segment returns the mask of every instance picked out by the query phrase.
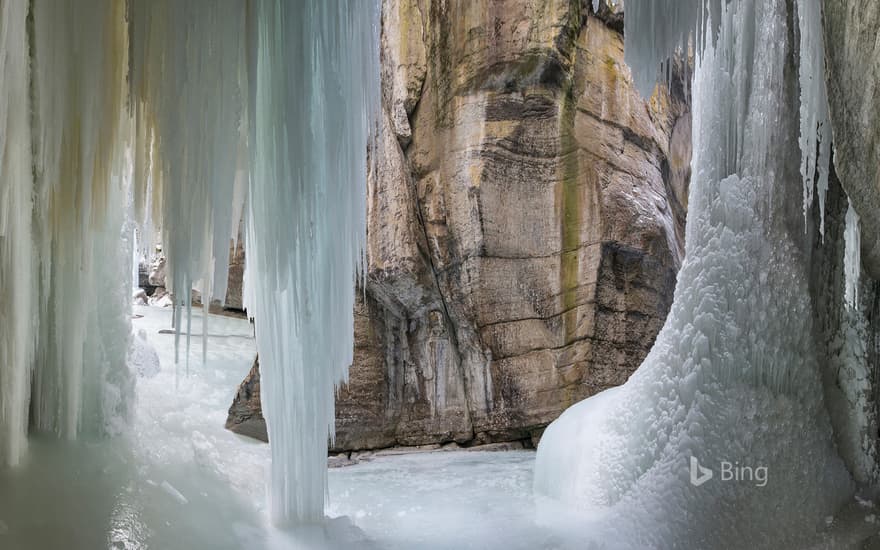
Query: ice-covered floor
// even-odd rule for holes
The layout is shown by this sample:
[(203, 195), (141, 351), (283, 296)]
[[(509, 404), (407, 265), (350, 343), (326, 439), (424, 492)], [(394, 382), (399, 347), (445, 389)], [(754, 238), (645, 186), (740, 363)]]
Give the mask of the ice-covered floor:
[(174, 368), (174, 334), (160, 332), (171, 328), (171, 310), (145, 306), (134, 308), (133, 330), (144, 334), (157, 353), (162, 370), (150, 373), (149, 352), (138, 360), (151, 377), (138, 377), (136, 414), (130, 434), (111, 440), (60, 442), (51, 437), (33, 436), (26, 466), (0, 476), (0, 547), (4, 550), (90, 550), (112, 548), (172, 550), (310, 548), (554, 548), (566, 546), (559, 527), (541, 526), (531, 492), (534, 455), (530, 452), (449, 452), (380, 457), (371, 462), (331, 470), (327, 523), (291, 533), (269, 528), (265, 506), (265, 486), (269, 457), (268, 446), (227, 432), (223, 426), (233, 393), (251, 365), (255, 353), (252, 328), (245, 320), (211, 315), (209, 322), (207, 364), (201, 361), (201, 314), (194, 312), (188, 376), (182, 343), (180, 367)]
[[(174, 335), (167, 332), (171, 324), (171, 311), (154, 307), (136, 307), (133, 328), (147, 337), (161, 366), (157, 374), (146, 350), (136, 359), (148, 376), (138, 377), (138, 398), (131, 433), (111, 440), (59, 441), (51, 437), (32, 435), (28, 460), (23, 467), (0, 474), (0, 550), (65, 550), (128, 549), (178, 550), (411, 549), (535, 549), (632, 548), (623, 537), (603, 532), (601, 514), (574, 513), (551, 501), (532, 497), (533, 452), (442, 452), (387, 456), (330, 471), (328, 517), (324, 524), (285, 532), (268, 525), (265, 488), (269, 457), (268, 446), (228, 432), (223, 427), (233, 393), (251, 365), (255, 352), (251, 326), (244, 319), (210, 316), (207, 364), (201, 355), (201, 315), (194, 314), (189, 371), (183, 356), (177, 371), (174, 367)], [(852, 548), (878, 530), (874, 510), (855, 504), (835, 519), (816, 548)]]

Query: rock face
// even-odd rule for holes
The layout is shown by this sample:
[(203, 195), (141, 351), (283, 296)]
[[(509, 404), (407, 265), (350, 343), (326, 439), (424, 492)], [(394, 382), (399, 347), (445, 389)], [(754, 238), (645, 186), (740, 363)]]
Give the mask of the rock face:
[(429, 2), (425, 0), (384, 0), (382, 52), (383, 116), (377, 141), (370, 153), (373, 164), (368, 191), (368, 267), (365, 290), (359, 288), (355, 327), (355, 354), (349, 382), (338, 392), (335, 452), (453, 442), (464, 445), (509, 441), (535, 442), (545, 426), (573, 403), (626, 380), (647, 354), (668, 312), (683, 251), (683, 232), (690, 175), (690, 118), (684, 86), (676, 74), (670, 91), (660, 86), (648, 102), (638, 96), (623, 60), (622, 12), (603, 3), (595, 14), (586, 0), (474, 0), (466, 2)]
[(245, 262), (245, 254), (243, 245), (243, 241), (239, 240), (236, 245), (231, 246), (230, 253), (229, 266), (227, 282), (227, 289), (225, 299), (223, 306), (228, 309), (243, 310), (243, 286)]
[(257, 358), (247, 376), (240, 386), (229, 410), (228, 416), (225, 427), (233, 432), (263, 441), (268, 442), (267, 428), (262, 412), (260, 398), (260, 381), (259, 358)]
[(602, 4), (598, 18), (584, 1), (477, 0), (469, 2), (429, 2), (422, 0), (387, 0), (383, 7), (383, 82), (384, 114), (368, 190), (368, 278), (357, 313), (355, 358), (348, 385), (339, 391), (336, 451), (453, 441), (464, 444), (533, 439), (568, 406), (603, 389), (624, 382), (646, 355), (668, 312), (681, 256), (690, 158), (688, 105), (680, 81), (674, 80), (671, 94), (661, 87), (647, 103), (635, 90), (624, 62), (619, 13)]
[(861, 220), (863, 263), (873, 278), (880, 279), (880, 43), (877, 39), (877, 30), (880, 26), (880, 4), (873, 0), (827, 0), (824, 4), (827, 82), (834, 143), (834, 163), (842, 184)]
[[(826, 239), (812, 263), (824, 270), (812, 278), (819, 291), (813, 292), (819, 313), (820, 345), (824, 345), (826, 398), (832, 417), (838, 449), (857, 481), (873, 485), (880, 483), (880, 445), (878, 439), (880, 420), (880, 42), (877, 38), (877, 30), (880, 25), (880, 4), (872, 0), (826, 0), (823, 6), (826, 53), (826, 75), (833, 136), (834, 168), (840, 182), (833, 181), (827, 204)], [(843, 219), (848, 206), (847, 197), (861, 217), (862, 267), (858, 307), (845, 307), (843, 297)]]

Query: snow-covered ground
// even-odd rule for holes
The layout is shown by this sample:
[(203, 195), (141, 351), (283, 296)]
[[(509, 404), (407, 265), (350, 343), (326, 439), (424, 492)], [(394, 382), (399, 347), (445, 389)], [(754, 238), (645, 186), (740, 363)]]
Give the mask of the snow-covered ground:
[(28, 459), (22, 468), (0, 475), (0, 548), (7, 550), (93, 550), (101, 548), (180, 550), (327, 548), (565, 548), (559, 527), (545, 527), (539, 517), (563, 518), (563, 512), (539, 515), (531, 491), (534, 454), (530, 452), (444, 452), (378, 457), (370, 462), (330, 470), (328, 520), (322, 525), (286, 532), (268, 526), (265, 486), (269, 468), (269, 446), (228, 432), (223, 427), (233, 394), (250, 367), (256, 352), (251, 324), (239, 318), (209, 316), (207, 362), (202, 362), (201, 312), (194, 312), (188, 368), (183, 334), (178, 368), (174, 366), (175, 349), (169, 309), (136, 305), (133, 331), (148, 343), (137, 345), (138, 376), (136, 414), (130, 434), (116, 439), (68, 442), (42, 436), (32, 437)]

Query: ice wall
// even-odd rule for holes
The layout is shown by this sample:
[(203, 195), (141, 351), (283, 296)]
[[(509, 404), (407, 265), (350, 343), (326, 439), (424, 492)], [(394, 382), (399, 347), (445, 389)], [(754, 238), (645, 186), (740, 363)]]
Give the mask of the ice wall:
[[(679, 273), (673, 307), (650, 355), (624, 386), (575, 405), (546, 430), (538, 450), (535, 491), (582, 506), (595, 508), (604, 519), (596, 528), (612, 530), (623, 547), (729, 547), (792, 548), (808, 544), (824, 517), (831, 516), (853, 492), (853, 483), (834, 446), (813, 338), (812, 306), (807, 287), (807, 242), (803, 234), (801, 152), (788, 138), (802, 128), (797, 60), (802, 41), (790, 40), (795, 34), (786, 0), (743, 0), (719, 5), (697, 45), (693, 127), (694, 156), (684, 263)], [(668, 45), (688, 29), (680, 29), (674, 12), (652, 12), (658, 1), (627, 2), (627, 34), (645, 42), (649, 55), (636, 63), (635, 78), (657, 63), (650, 45)], [(767, 469), (767, 481), (722, 479), (723, 464)], [(714, 471), (714, 479), (694, 484), (691, 478), (691, 459)]]
[(23, 456), (29, 419), (34, 429), (54, 432), (64, 437), (117, 431), (130, 411), (130, 402), (123, 398), (131, 389), (132, 379), (125, 364), (129, 327), (130, 248), (122, 238), (129, 180), (124, 159), (127, 124), (124, 114), (126, 53), (125, 3), (117, 0), (36, 0), (30, 3), (16, 0), (0, 2), (0, 68), (3, 91), (0, 110), (0, 196), (0, 356), (0, 463), (16, 464)]

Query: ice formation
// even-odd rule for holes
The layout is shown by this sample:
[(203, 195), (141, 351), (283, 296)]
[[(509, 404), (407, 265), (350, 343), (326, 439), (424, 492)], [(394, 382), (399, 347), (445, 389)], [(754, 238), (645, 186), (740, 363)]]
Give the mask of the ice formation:
[(127, 119), (124, 115), (126, 42), (124, 2), (109, 0), (36, 0), (31, 3), (11, 0), (0, 2), (0, 80), (3, 90), (0, 111), (0, 254), (0, 439), (0, 463), (17, 464), (24, 453), (28, 425), (70, 438), (84, 432), (114, 431), (128, 413), (131, 404), (119, 396), (131, 390), (132, 378), (125, 364), (129, 327), (131, 249), (125, 222), (127, 190), (130, 178), (125, 159)]
[(845, 300), (848, 306), (852, 308), (857, 308), (859, 303), (858, 289), (860, 280), (861, 264), (861, 243), (859, 223), (860, 223), (859, 217), (850, 203), (846, 214), (845, 223), (845, 241), (844, 262), (845, 284)]
[(346, 378), (353, 351), (354, 276), (361, 263), (366, 227), (365, 186), (367, 138), (378, 100), (379, 78), (378, 42), (379, 11), (377, 2), (326, 1), (258, 3), (253, 19), (260, 42), (253, 61), (250, 131), (252, 173), (247, 200), (248, 209), (246, 239), (248, 283), (246, 307), (255, 320), (264, 389), (262, 395), (272, 449), (272, 510), (276, 520), (314, 521), (322, 517), (327, 482), (326, 461), (327, 438), (334, 430), (335, 386)]
[[(792, 43), (786, 0), (746, 0), (710, 6), (706, 23), (699, 21), (702, 2), (678, 2), (661, 12), (663, 1), (627, 1), (627, 51), (637, 82), (656, 76), (657, 48), (669, 53), (691, 29), (705, 24), (713, 32), (699, 32), (694, 89), (694, 174), (690, 191), (685, 260), (678, 277), (674, 304), (650, 354), (623, 387), (601, 393), (569, 409), (545, 431), (538, 450), (535, 491), (605, 512), (607, 529), (615, 530), (622, 547), (801, 547), (815, 535), (820, 519), (833, 515), (853, 493), (853, 481), (834, 447), (830, 421), (825, 408), (812, 326), (812, 306), (807, 287), (807, 243), (802, 231), (801, 151), (787, 145), (799, 126), (798, 81), (788, 68), (800, 48), (816, 37)], [(724, 466), (768, 469), (768, 486), (760, 487), (746, 479), (723, 479)], [(692, 456), (716, 476), (702, 484), (690, 472)], [(801, 20), (801, 33), (816, 30)]]
[(831, 126), (825, 78), (825, 58), (824, 35), (822, 29), (822, 6), (820, 0), (797, 0), (796, 7), (798, 20), (799, 40), (800, 125), (801, 171), (804, 188), (804, 216), (806, 221), (813, 202), (814, 186), (818, 195), (820, 218), (820, 231), (824, 237), (825, 200), (828, 187), (831, 156)]
[[(722, 8), (731, 0), (655, 0), (631, 2), (626, 5), (627, 27), (639, 30), (625, 34), (625, 55), (632, 72), (636, 86), (644, 97), (650, 97), (658, 77), (668, 73), (672, 57), (684, 53), (692, 43), (702, 44), (716, 39), (717, 26), (709, 23), (719, 21)], [(821, 14), (821, 0), (796, 0), (796, 13), (798, 20), (797, 36), (799, 40), (798, 71), (800, 87), (800, 145), (802, 156), (800, 169), (803, 182), (803, 204), (805, 220), (813, 203), (814, 188), (818, 194), (820, 215), (820, 231), (824, 234), (825, 197), (828, 188), (831, 154), (831, 129), (825, 79), (824, 48)], [(739, 148), (742, 135), (731, 135)], [(744, 84), (748, 75), (737, 75), (741, 80)]]
[[(256, 323), (264, 389), (263, 400), (273, 453), (272, 508), (276, 521), (313, 521), (322, 517), (326, 480), (326, 442), (334, 427), (334, 387), (345, 378), (352, 357), (354, 278), (360, 264), (365, 230), (365, 177), (368, 128), (378, 96), (378, 7), (376, 2), (288, 2), (220, 3), (208, 1), (179, 2), (143, 0), (131, 2), (132, 92), (140, 154), (137, 206), (143, 220), (151, 216), (161, 229), (174, 288), (188, 311), (191, 306), (188, 289), (197, 284), (205, 302), (224, 296), (229, 249), (246, 201), (247, 308)], [(176, 326), (182, 326), (181, 303), (176, 303)]]
[(72, 438), (83, 432), (118, 432), (130, 410), (133, 376), (125, 364), (129, 341), (133, 246), (131, 215), (140, 226), (141, 251), (153, 249), (152, 236), (159, 233), (169, 265), (169, 287), (175, 294), (175, 325), (190, 343), (191, 288), (200, 288), (204, 304), (224, 297), (229, 250), (244, 216), (247, 221), (249, 312), (256, 320), (273, 454), (273, 510), (277, 520), (315, 520), (322, 516), (326, 479), (324, 456), (333, 425), (334, 385), (344, 379), (352, 355), (354, 278), (361, 263), (364, 237), (366, 142), (378, 97), (378, 2), (260, 0), (252, 2), (133, 0), (0, 0), (0, 286), (0, 463), (17, 463), (23, 455), (28, 425)]
[(687, 50), (691, 35), (699, 43), (704, 42), (707, 16), (717, 22), (722, 6), (726, 0), (654, 0), (630, 2), (625, 3), (626, 27), (632, 29), (638, 25), (638, 32), (624, 33), (625, 47), (625, 60), (631, 69), (634, 82), (643, 97), (650, 97), (659, 77), (665, 73), (673, 56)]
[(25, 449), (28, 418), (28, 400), (30, 384), (29, 368), (32, 363), (35, 344), (34, 322), (36, 318), (35, 289), (36, 259), (33, 254), (31, 221), (32, 215), (31, 139), (30, 135), (28, 73), (28, 48), (24, 22), (27, 15), (27, 7), (24, 2), (2, 1), (0, 5), (0, 465), (5, 463), (18, 464)]
[(235, 186), (245, 183), (236, 176), (246, 131), (247, 71), (245, 63), (246, 4), (239, 2), (186, 1), (129, 1), (131, 53), (131, 106), (136, 123), (137, 183), (135, 202), (139, 223), (154, 225), (162, 231), (163, 251), (168, 264), (166, 287), (179, 298), (175, 304), (175, 327), (186, 326), (188, 352), (192, 301), (190, 289), (198, 287), (207, 306), (213, 298), (225, 298), (230, 241), (238, 227), (238, 220), (233, 220)]

